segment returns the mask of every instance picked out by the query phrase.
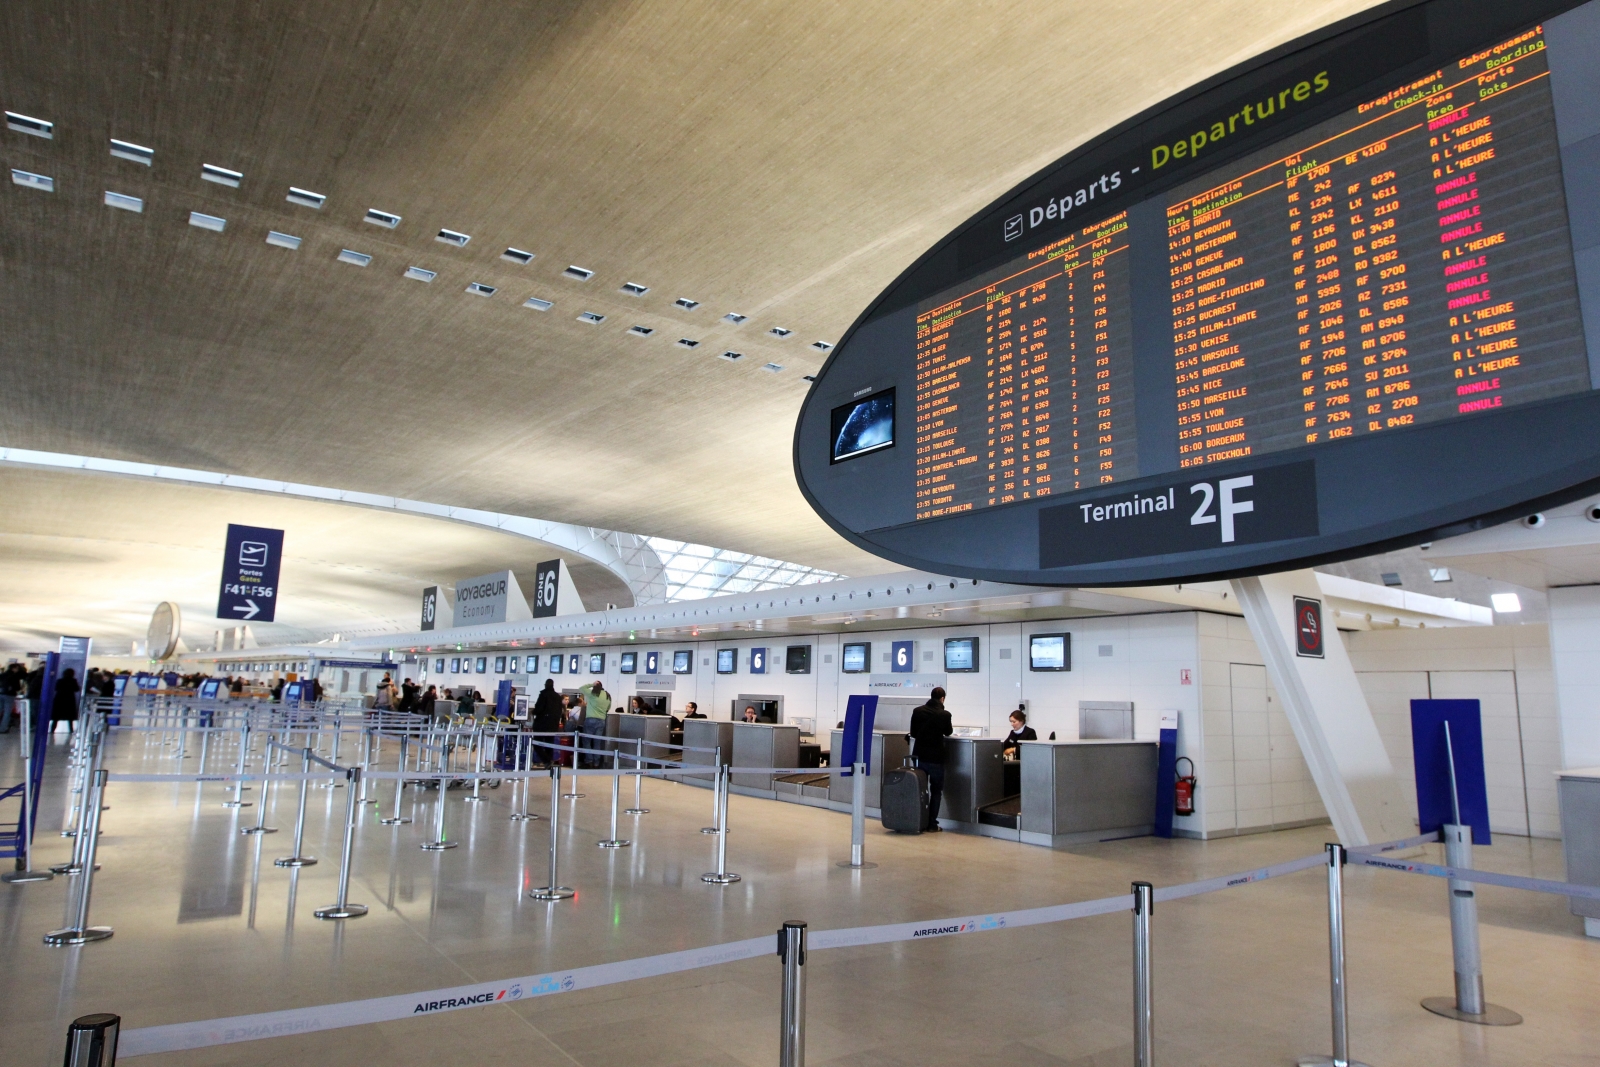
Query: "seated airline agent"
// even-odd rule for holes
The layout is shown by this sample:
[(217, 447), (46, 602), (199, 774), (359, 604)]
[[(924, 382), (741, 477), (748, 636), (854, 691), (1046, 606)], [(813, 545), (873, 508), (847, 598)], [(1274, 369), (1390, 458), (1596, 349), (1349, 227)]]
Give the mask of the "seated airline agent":
[(742, 722), (749, 723), (756, 723), (759, 721), (756, 709), (752, 706), (748, 706), (744, 709)]
[(1008, 758), (1020, 759), (1020, 748), (1017, 742), (1037, 740), (1037, 735), (1034, 729), (1026, 725), (1026, 712), (1019, 708), (1011, 713), (1009, 718), (1011, 729), (1002, 746), (1002, 755)]

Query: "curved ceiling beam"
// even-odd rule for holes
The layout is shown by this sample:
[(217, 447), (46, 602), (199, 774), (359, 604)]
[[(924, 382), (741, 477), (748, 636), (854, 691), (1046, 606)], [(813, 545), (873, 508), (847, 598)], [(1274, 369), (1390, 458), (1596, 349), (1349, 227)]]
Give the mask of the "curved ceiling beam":
[(627, 584), (638, 606), (666, 603), (668, 590), (664, 564), (645, 536), (616, 531), (368, 493), (183, 468), (15, 448), (0, 448), (0, 463), (21, 466), (80, 470), (276, 494), (414, 514), (485, 527), (545, 543), (602, 565)]

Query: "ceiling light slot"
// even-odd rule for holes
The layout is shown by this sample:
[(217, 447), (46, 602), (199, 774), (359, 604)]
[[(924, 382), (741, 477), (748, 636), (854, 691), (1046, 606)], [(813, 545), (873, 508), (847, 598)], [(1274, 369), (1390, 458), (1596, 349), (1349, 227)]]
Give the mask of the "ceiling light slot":
[(496, 287), (490, 286), (474, 281), (467, 286), (465, 291), (468, 293), (485, 297), (490, 297), (497, 291)]
[(429, 283), (433, 281), (437, 275), (437, 272), (429, 270), (414, 265), (408, 267), (403, 274), (403, 278)]
[(646, 337), (651, 335), (656, 331), (652, 328), (641, 325), (633, 325), (628, 329), (627, 333), (637, 336)]
[(833, 346), (831, 343), (821, 341), (817, 341), (812, 343), (811, 347), (820, 351), (825, 352), (830, 351)]
[(565, 276), (580, 281), (588, 281), (595, 273), (591, 270), (577, 266), (570, 265), (561, 273)]
[(744, 353), (729, 350), (722, 353), (720, 358), (732, 361), (737, 361), (744, 358)]
[(675, 305), (686, 310), (692, 310), (696, 308), (700, 305), (699, 301), (681, 297), (675, 300)]
[(191, 210), (189, 217), (189, 224), (195, 227), (219, 233), (225, 231), (226, 220), (223, 218)]
[(460, 232), (447, 229), (441, 229), (436, 236), (437, 241), (451, 245), (458, 248), (464, 248), (471, 240), (470, 236)]
[(202, 180), (235, 188), (240, 186), (244, 174), (240, 172), (209, 164), (202, 164)]
[(541, 312), (550, 310), (555, 304), (551, 301), (536, 297), (529, 297), (522, 305)]
[(793, 331), (789, 329), (781, 327), (773, 327), (768, 332), (773, 336), (783, 338), (790, 336)]
[(512, 247), (508, 247), (500, 258), (522, 265), (527, 265), (533, 261), (535, 254)]
[(686, 338), (681, 338), (676, 342), (679, 346), (691, 349), (696, 347), (701, 343), (700, 341)]
[(286, 200), (291, 203), (319, 210), (323, 207), (326, 197), (322, 194), (294, 187), (290, 187)]
[(723, 317), (725, 321), (735, 325), (741, 324), (747, 320), (747, 316), (739, 313), (728, 313)]
[(110, 156), (149, 166), (153, 164), (154, 149), (116, 139), (110, 139)]
[(54, 179), (52, 177), (12, 168), (11, 173), (12, 180), (15, 184), (46, 192), (53, 192), (55, 187)]
[(136, 213), (143, 213), (144, 203), (142, 199), (128, 195), (107, 190), (104, 194), (104, 203), (109, 206)]
[(277, 231), (269, 231), (266, 240), (267, 244), (291, 250), (298, 250), (302, 242), (302, 238)]
[(772, 373), (778, 373), (784, 371), (784, 366), (776, 363), (769, 362), (764, 364), (762, 369)]
[(577, 317), (577, 321), (595, 325), (603, 323), (606, 317), (605, 315), (588, 311), (583, 311)]
[(379, 226), (393, 230), (399, 225), (403, 218), (399, 215), (373, 208), (369, 208), (365, 213), (364, 221)]
[(816, 376), (812, 375), (803, 375), (802, 377), (804, 381), (811, 382), (816, 382)]
[(342, 249), (335, 258), (339, 261), (364, 268), (370, 264), (372, 256), (347, 249)]
[(9, 129), (47, 139), (53, 139), (54, 123), (49, 121), (35, 118), (9, 111), (5, 111), (6, 122)]
[(620, 291), (636, 297), (641, 297), (648, 293), (650, 287), (636, 283), (630, 282), (626, 282), (620, 287)]

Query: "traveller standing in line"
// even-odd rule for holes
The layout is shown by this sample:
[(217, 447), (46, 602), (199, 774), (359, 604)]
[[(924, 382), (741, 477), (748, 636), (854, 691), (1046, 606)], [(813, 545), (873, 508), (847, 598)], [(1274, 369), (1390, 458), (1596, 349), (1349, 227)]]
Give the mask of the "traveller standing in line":
[(69, 724), (69, 735), (73, 732), (78, 716), (80, 686), (73, 668), (67, 668), (56, 680), (51, 716), (51, 733), (55, 731), (58, 722), (65, 721)]
[(400, 701), (397, 710), (408, 713), (414, 711), (420, 690), (420, 686), (407, 677), (402, 684)]
[(941, 687), (933, 687), (928, 702), (913, 710), (910, 722), (910, 735), (914, 744), (913, 753), (918, 765), (928, 776), (930, 793), (926, 832), (940, 832), (938, 819), (945, 773), (945, 748), (944, 739), (953, 733), (952, 715), (944, 706), (945, 690)]
[(374, 706), (375, 710), (392, 710), (394, 703), (393, 695), (394, 687), (391, 676), (385, 673), (376, 690)]
[(437, 698), (437, 687), (431, 684), (419, 699), (417, 710), (419, 714), (431, 718), (435, 714)]
[[(611, 695), (604, 689), (600, 679), (596, 679), (587, 686), (580, 686), (579, 692), (584, 708), (583, 734), (590, 737), (603, 735), (606, 727), (606, 716), (612, 705)], [(600, 745), (596, 742), (585, 742), (583, 747), (589, 751), (598, 751)], [(598, 756), (585, 755), (585, 765), (598, 765)]]
[(26, 669), (14, 659), (0, 675), (0, 733), (10, 732), (16, 700), (26, 692)]
[[(562, 731), (563, 705), (561, 695), (555, 691), (553, 679), (547, 678), (534, 703), (531, 714), (531, 729), (534, 734), (553, 734)], [(534, 751), (538, 757), (536, 762), (548, 766), (553, 752), (548, 748), (535, 747)], [(559, 739), (547, 737), (541, 739), (536, 738), (536, 743), (544, 745), (559, 743)]]

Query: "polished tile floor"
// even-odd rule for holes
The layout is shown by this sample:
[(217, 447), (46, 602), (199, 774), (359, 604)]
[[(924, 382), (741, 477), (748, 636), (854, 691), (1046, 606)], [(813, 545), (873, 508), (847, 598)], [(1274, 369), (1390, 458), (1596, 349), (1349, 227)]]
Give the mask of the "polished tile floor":
[[(69, 950), (44, 947), (40, 935), (61, 924), (67, 881), (0, 887), (0, 1065), (58, 1064), (66, 1022), (85, 1012), (114, 1011), (136, 1027), (441, 988), (771, 934), (785, 918), (805, 919), (816, 929), (992, 912), (1111, 895), (1138, 877), (1165, 885), (1319, 852), (1326, 827), (1207, 842), (1132, 839), (1057, 851), (950, 833), (903, 838), (869, 828), (870, 872), (847, 871), (849, 819), (839, 813), (734, 796), (728, 863), (744, 880), (723, 888), (700, 882), (713, 860), (710, 792), (686, 785), (646, 782), (647, 815), (622, 819), (633, 847), (604, 851), (610, 787), (591, 778), (561, 832), (562, 881), (579, 889), (576, 899), (550, 905), (527, 899), (526, 887), (544, 884), (549, 824), (509, 822), (511, 789), (486, 790), (482, 805), (449, 794), (449, 831), (462, 847), (438, 854), (419, 850), (434, 809), (433, 793), (405, 800), (413, 825), (384, 828), (371, 807), (359, 831), (351, 899), (371, 906), (371, 915), (342, 923), (317, 921), (311, 911), (334, 900), (344, 789), (311, 788), (306, 850), (322, 862), (295, 873), (271, 865), (290, 850), (297, 786), (267, 789), (269, 836), (241, 837), (257, 809), (225, 809), (219, 785), (115, 784), (108, 794), (91, 921), (115, 927), (112, 940)], [(809, 968), (808, 1063), (822, 1065), (1095, 1065), (1131, 1063), (1130, 920), (1119, 914), (1027, 929), (813, 953)], [(1565, 900), (1487, 887), (1480, 893), (1488, 999), (1523, 1013), (1523, 1026), (1486, 1029), (1426, 1014), (1418, 1000), (1452, 991), (1445, 887), (1436, 880), (1352, 868), (1347, 880), (1353, 1054), (1379, 1067), (1457, 1064), (1600, 1066), (1600, 941), (1585, 939)], [(779, 963), (772, 957), (488, 1008), (125, 1061), (152, 1064), (566, 1065), (633, 1067), (649, 1064), (768, 1065), (776, 1062)], [(1157, 1060), (1168, 1065), (1281, 1064), (1328, 1049), (1325, 894), (1319, 870), (1158, 907), (1154, 916)], [(1478, 856), (1486, 868), (1560, 878), (1558, 844), (1505, 837)], [(125, 735), (115, 741), (107, 767), (127, 771), (168, 771), (172, 749)], [(40, 834), (41, 860), (60, 863), (62, 735), (56, 746)], [(16, 734), (0, 737), (0, 782), (16, 781)], [(548, 809), (548, 790), (536, 788), (530, 810)], [(387, 813), (392, 784), (378, 787)]]

